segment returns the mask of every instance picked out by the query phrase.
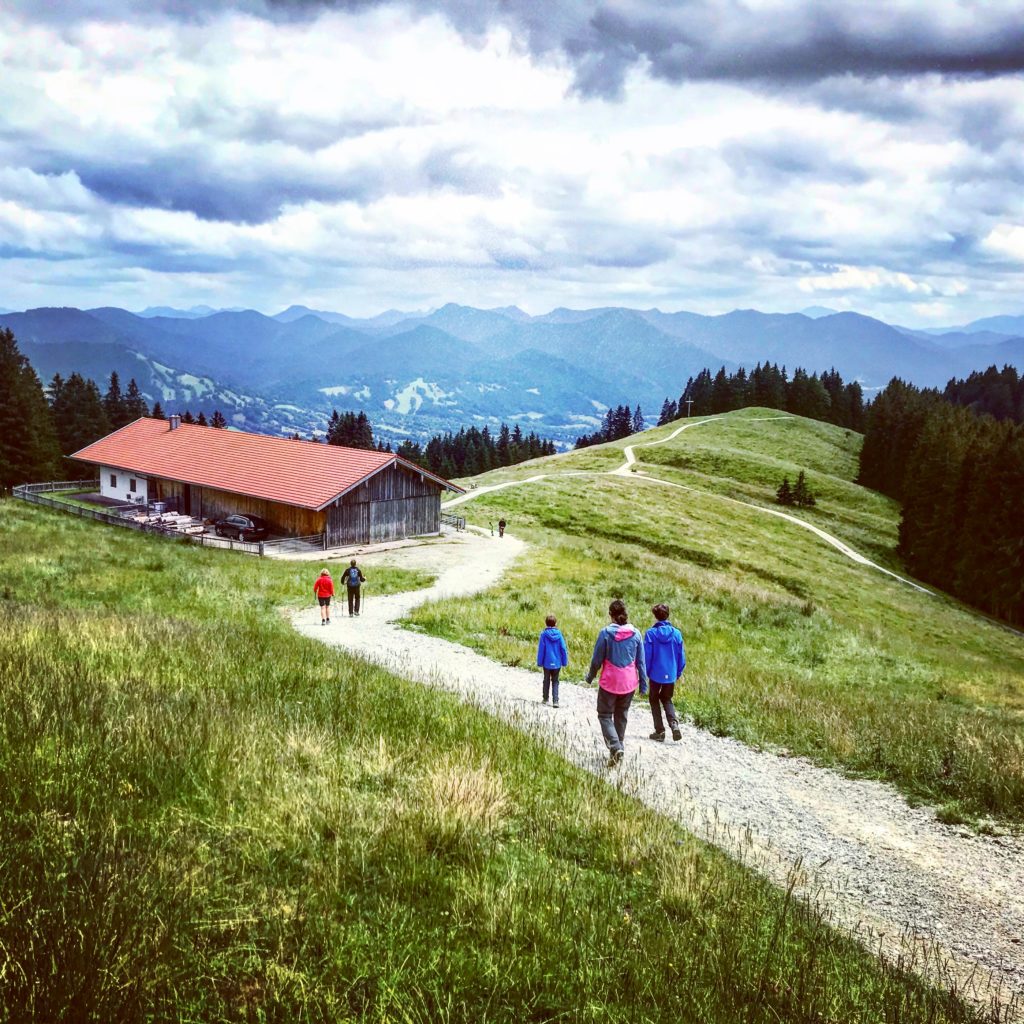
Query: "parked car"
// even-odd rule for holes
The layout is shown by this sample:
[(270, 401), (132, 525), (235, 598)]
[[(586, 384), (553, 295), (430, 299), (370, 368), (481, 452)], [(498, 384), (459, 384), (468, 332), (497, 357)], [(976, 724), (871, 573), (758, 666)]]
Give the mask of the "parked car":
[(217, 536), (228, 537), (244, 541), (256, 541), (265, 540), (269, 535), (269, 524), (263, 518), (253, 515), (246, 515), (234, 514), (214, 522), (214, 529)]

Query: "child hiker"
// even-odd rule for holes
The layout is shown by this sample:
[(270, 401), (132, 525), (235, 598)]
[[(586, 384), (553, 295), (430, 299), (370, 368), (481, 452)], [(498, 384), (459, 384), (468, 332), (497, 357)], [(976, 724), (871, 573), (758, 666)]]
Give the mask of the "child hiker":
[(663, 711), (674, 740), (682, 740), (677, 713), (672, 701), (675, 685), (681, 676), (686, 663), (682, 633), (669, 622), (670, 609), (664, 604), (657, 604), (652, 609), (656, 622), (646, 633), (644, 639), (645, 664), (650, 682), (649, 699), (655, 730), (649, 737), (657, 741), (665, 741), (665, 726), (662, 715)]
[(333, 581), (327, 568), (323, 568), (314, 584), (313, 591), (318, 601), (321, 615), (321, 624), (326, 625), (330, 623), (330, 604), (334, 591)]
[(600, 673), (597, 703), (597, 712), (604, 740), (610, 752), (609, 768), (618, 765), (624, 758), (624, 742), (630, 705), (639, 682), (641, 696), (647, 693), (647, 677), (643, 651), (643, 640), (639, 630), (628, 622), (628, 613), (624, 602), (616, 598), (609, 606), (610, 624), (599, 631), (586, 679), (588, 685)]
[(537, 654), (537, 665), (543, 669), (542, 703), (547, 705), (550, 695), (553, 708), (559, 708), (559, 677), (561, 668), (567, 666), (568, 656), (566, 643), (560, 630), (556, 628), (557, 620), (555, 616), (549, 614), (546, 618), (546, 628), (540, 633)]

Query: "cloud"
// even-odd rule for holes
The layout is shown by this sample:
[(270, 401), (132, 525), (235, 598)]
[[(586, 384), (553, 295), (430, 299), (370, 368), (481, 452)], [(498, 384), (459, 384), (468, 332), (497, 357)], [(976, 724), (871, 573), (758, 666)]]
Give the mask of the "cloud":
[(619, 303), (723, 311), (735, 305), (799, 309), (818, 292), (827, 305), (925, 318), (954, 303), (987, 312), (1019, 289), (1019, 225), (1023, 223), (1024, 78), (1010, 72), (1015, 43), (1003, 4), (974, 8), (946, 3), (858, 7), (751, 0), (736, 2), (499, 3), (195, 4), (86, 0), (81, 4), (16, 4), (0, 14), (0, 235), (5, 307), (29, 301), (138, 304), (285, 305), (293, 301), (354, 312), (459, 301), (485, 306), (517, 303), (530, 307)]

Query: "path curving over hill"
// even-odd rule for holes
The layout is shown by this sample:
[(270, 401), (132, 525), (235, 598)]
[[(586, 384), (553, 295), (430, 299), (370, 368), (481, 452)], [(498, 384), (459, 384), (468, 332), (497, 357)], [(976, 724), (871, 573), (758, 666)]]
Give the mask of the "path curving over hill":
[(512, 535), (501, 539), (468, 533), (451, 543), (363, 557), (369, 576), (374, 563), (392, 561), (441, 573), (430, 589), (377, 598), (371, 593), (361, 618), (342, 617), (322, 628), (315, 609), (294, 613), (293, 624), (302, 634), (384, 665), (403, 677), (448, 690), (540, 739), (571, 762), (597, 774), (605, 774), (633, 796), (735, 856), (780, 885), (794, 881), (797, 893), (830, 909), (835, 922), (893, 957), (912, 958), (909, 966), (941, 982), (951, 977), (969, 998), (1006, 1008), (1024, 996), (1024, 838), (978, 836), (939, 823), (927, 808), (911, 808), (893, 788), (877, 782), (850, 779), (801, 759), (755, 750), (739, 742), (684, 725), (682, 743), (659, 743), (645, 739), (653, 727), (646, 701), (633, 702), (624, 766), (609, 774), (595, 714), (595, 690), (563, 680), (559, 711), (540, 704), (540, 676), (527, 670), (500, 665), (459, 644), (403, 629), (396, 623), (416, 605), (439, 597), (475, 594), (493, 585), (527, 546)]
[[(688, 429), (715, 422), (715, 417), (685, 422), (667, 436), (655, 441), (624, 446), (624, 462), (604, 475), (626, 477), (655, 485), (678, 489), (745, 507), (784, 520), (811, 532), (856, 563), (878, 571), (922, 593), (933, 594), (927, 588), (875, 563), (835, 536), (809, 522), (791, 514), (766, 506), (703, 490), (652, 476), (639, 469), (634, 450), (640, 447), (651, 447), (669, 442)], [(529, 485), (554, 476), (598, 475), (587, 471), (571, 471), (563, 474), (538, 474), (528, 478), (479, 487), (444, 503), (443, 508), (447, 510), (486, 494), (512, 487)], [(754, 422), (793, 419), (789, 416), (752, 417), (743, 422)]]

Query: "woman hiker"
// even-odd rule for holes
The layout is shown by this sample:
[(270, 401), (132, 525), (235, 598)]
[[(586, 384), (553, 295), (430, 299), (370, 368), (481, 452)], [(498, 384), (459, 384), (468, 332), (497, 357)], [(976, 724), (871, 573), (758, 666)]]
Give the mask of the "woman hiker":
[(314, 595), (318, 601), (321, 615), (321, 624), (326, 625), (330, 623), (330, 604), (334, 591), (333, 581), (327, 568), (323, 568), (315, 583), (313, 589)]
[(609, 606), (610, 624), (599, 631), (586, 679), (588, 685), (600, 674), (597, 702), (597, 712), (604, 740), (610, 752), (609, 768), (619, 764), (624, 758), (624, 744), (629, 708), (638, 684), (642, 695), (647, 694), (648, 684), (643, 647), (643, 639), (639, 630), (628, 622), (628, 613), (624, 602), (616, 598)]

